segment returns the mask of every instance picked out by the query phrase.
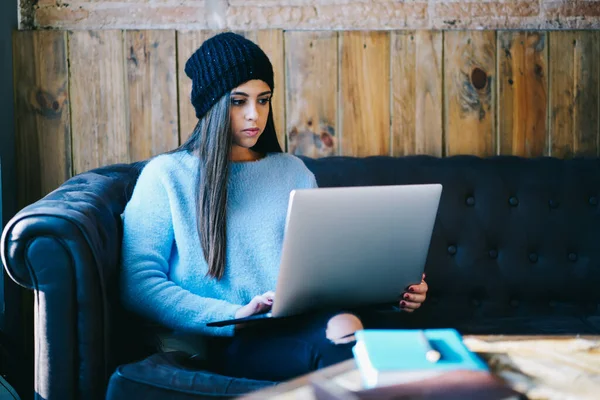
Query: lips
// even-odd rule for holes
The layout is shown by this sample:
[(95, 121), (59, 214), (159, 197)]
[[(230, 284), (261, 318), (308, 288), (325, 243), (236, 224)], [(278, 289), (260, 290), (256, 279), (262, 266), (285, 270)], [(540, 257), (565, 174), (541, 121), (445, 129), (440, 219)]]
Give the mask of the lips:
[(258, 128), (251, 128), (243, 130), (248, 136), (252, 137), (257, 135), (260, 131)]

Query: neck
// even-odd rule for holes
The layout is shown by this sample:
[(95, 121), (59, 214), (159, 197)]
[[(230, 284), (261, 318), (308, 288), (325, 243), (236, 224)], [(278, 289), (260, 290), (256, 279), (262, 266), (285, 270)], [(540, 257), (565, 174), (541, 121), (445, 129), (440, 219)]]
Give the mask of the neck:
[(263, 155), (250, 149), (237, 146), (232, 146), (230, 154), (230, 160), (234, 162), (243, 162), (256, 161), (264, 157)]

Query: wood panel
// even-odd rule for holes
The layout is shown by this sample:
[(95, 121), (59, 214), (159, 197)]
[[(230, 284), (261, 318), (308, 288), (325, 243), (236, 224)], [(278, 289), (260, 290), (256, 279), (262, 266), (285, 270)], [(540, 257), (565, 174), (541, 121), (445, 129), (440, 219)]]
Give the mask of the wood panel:
[(338, 45), (337, 32), (312, 32), (290, 31), (285, 33), (286, 77), (286, 99), (288, 147), (288, 152), (297, 155), (304, 155), (317, 158), (339, 154), (338, 128), (337, 123), (338, 71)]
[[(318, 157), (340, 154), (362, 156), (377, 154), (490, 155), (497, 152), (529, 157), (550, 154), (559, 157), (598, 154), (599, 145), (600, 31), (513, 32), (475, 31), (434, 32), (430, 31), (376, 32), (292, 31), (268, 30), (243, 33), (264, 48), (274, 64), (276, 87), (273, 108), (281, 143), (292, 153)], [(68, 33), (55, 31), (17, 32), (14, 37), (15, 97), (19, 180), (28, 184), (18, 186), (19, 206), (35, 201), (72, 175), (102, 165), (140, 159), (174, 148), (191, 133), (197, 121), (190, 103), (191, 82), (184, 72), (185, 62), (203, 41), (219, 31), (150, 31), (79, 31)]]
[(401, 31), (392, 33), (391, 60), (392, 125), (392, 144), (391, 153), (395, 156), (400, 156), (412, 154), (427, 154), (437, 156), (442, 156), (443, 117), (442, 102), (442, 67), (443, 61), (442, 52), (443, 36), (441, 32), (435, 31)]
[(341, 116), (340, 120), (341, 138), (341, 151), (343, 155), (363, 156), (376, 155), (388, 155), (390, 151), (390, 36), (389, 32), (365, 32), (353, 31), (340, 33), (341, 64), (340, 69), (340, 98), (338, 105)]
[(496, 153), (494, 102), (496, 93), (496, 52), (495, 31), (451, 31), (445, 33), (444, 44), (444, 100), (445, 145), (446, 155), (465, 154), (488, 156)]
[(129, 142), (129, 153), (132, 161), (142, 160), (177, 147), (179, 142), (178, 133), (176, 55), (175, 32), (166, 30), (154, 30), (150, 31), (125, 31), (125, 47), (127, 54), (127, 73), (130, 141)]
[(126, 78), (122, 31), (75, 31), (69, 33), (69, 54), (70, 68), (71, 106), (73, 129), (73, 169), (75, 174), (97, 167), (122, 162), (129, 162), (128, 145), (129, 141), (125, 87)]
[(185, 64), (190, 57), (200, 46), (205, 40), (215, 35), (217, 32), (207, 31), (177, 31), (178, 83), (179, 127), (179, 140), (180, 144), (184, 143), (193, 131), (198, 122), (198, 118), (195, 115), (195, 110), (191, 103), (191, 96), (192, 82), (185, 72)]
[(284, 152), (286, 148), (285, 115), (285, 95), (286, 91), (285, 82), (285, 68), (284, 45), (283, 30), (260, 30), (255, 32), (254, 38), (251, 39), (260, 46), (270, 59), (274, 70), (274, 84), (275, 88), (273, 94), (271, 105), (273, 112), (274, 123), (277, 132), (278, 140)]
[(600, 33), (596, 31), (564, 31), (562, 32), (550, 32), (549, 68), (550, 78), (550, 122), (551, 154), (556, 157), (567, 158), (574, 156), (598, 155), (598, 128), (599, 52), (598, 47)]
[(55, 31), (20, 31), (13, 35), (13, 49), (15, 101), (17, 168), (17, 177), (18, 183), (17, 202), (19, 209), (39, 199), (56, 188), (71, 176), (71, 130), (69, 104), (67, 51), (67, 38), (65, 32)]
[(515, 155), (528, 157), (548, 155), (549, 151), (549, 143), (547, 129), (547, 119), (548, 101), (547, 90), (548, 86), (547, 59), (548, 54), (547, 41), (547, 34), (543, 32), (523, 32), (505, 31), (498, 33), (498, 113), (497, 117), (500, 148), (500, 154)]

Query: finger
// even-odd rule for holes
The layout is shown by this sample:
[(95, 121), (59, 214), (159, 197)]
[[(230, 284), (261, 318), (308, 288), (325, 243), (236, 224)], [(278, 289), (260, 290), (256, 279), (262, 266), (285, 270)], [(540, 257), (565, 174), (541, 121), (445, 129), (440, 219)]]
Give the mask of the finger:
[(404, 300), (403, 299), (400, 303), (400, 308), (402, 308), (404, 310), (409, 311), (409, 310), (413, 311), (417, 309), (421, 306), (421, 303), (412, 302)]
[(268, 291), (261, 295), (262, 298), (267, 299), (272, 303), (274, 300), (275, 296), (275, 292), (271, 291)]
[(273, 299), (267, 296), (263, 295), (262, 297), (261, 295), (261, 301), (262, 303), (267, 305), (271, 305), (273, 301)]
[(272, 301), (268, 300), (266, 297), (262, 296), (255, 296), (252, 301), (253, 305), (253, 309), (256, 310), (262, 309), (262, 307), (270, 306), (272, 305)]
[(270, 309), (271, 308), (271, 304), (262, 302), (260, 303), (258, 303), (255, 308), (255, 313), (259, 313)]
[(406, 312), (411, 312), (416, 311), (412, 308), (407, 307), (407, 302), (403, 300), (404, 301), (400, 301), (399, 306), (401, 310), (401, 311)]
[(412, 293), (423, 294), (427, 293), (428, 289), (428, 287), (427, 283), (423, 281), (421, 284), (417, 285), (413, 285), (409, 286), (408, 291), (408, 292)]
[(426, 299), (426, 295), (422, 294), (413, 294), (405, 293), (403, 296), (403, 300), (416, 303), (423, 303)]
[(268, 306), (264, 305), (259, 305), (253, 312), (251, 315), (261, 314), (267, 312), (268, 312), (269, 308)]

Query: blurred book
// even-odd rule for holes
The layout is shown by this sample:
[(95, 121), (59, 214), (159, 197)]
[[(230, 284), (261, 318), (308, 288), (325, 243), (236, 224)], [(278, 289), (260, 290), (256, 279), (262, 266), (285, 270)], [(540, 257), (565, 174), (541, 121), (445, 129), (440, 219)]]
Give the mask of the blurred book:
[(442, 373), (438, 376), (432, 378), (356, 391), (352, 391), (342, 387), (330, 380), (314, 379), (310, 382), (316, 400), (446, 400), (463, 400), (467, 399), (488, 400), (526, 400), (525, 396), (509, 387), (504, 382), (487, 371), (475, 370), (456, 370)]
[(391, 385), (432, 378), (448, 372), (457, 370), (468, 371), (482, 371), (490, 374), (487, 364), (467, 348), (463, 343), (461, 335), (453, 329), (410, 330), (362, 330), (356, 332), (356, 343), (353, 349), (353, 354), (365, 388), (370, 388)]

